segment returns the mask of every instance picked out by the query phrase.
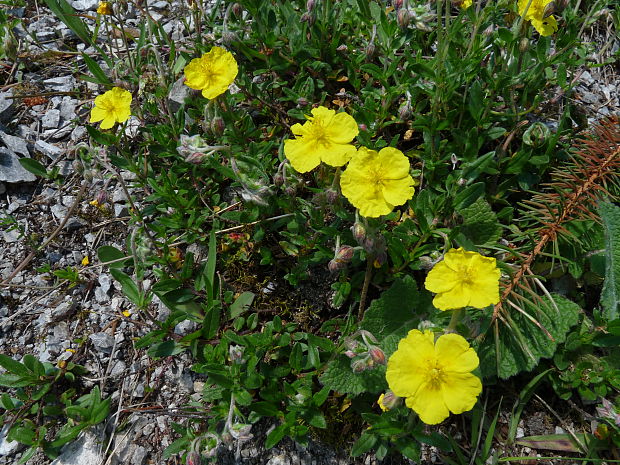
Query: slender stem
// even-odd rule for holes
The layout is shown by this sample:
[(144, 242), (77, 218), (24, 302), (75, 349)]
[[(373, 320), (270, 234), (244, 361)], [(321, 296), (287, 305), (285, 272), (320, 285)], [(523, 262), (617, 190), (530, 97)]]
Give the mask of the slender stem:
[(365, 307), (365, 303), (370, 282), (375, 255), (370, 253), (367, 257), (367, 265), (364, 280), (363, 287), (361, 292), (358, 313), (358, 321), (361, 322), (364, 314)]
[(452, 316), (449, 324), (445, 331), (447, 333), (451, 333), (455, 332), (459, 322), (461, 321), (465, 313), (464, 308), (459, 308), (461, 309), (457, 309), (453, 310)]

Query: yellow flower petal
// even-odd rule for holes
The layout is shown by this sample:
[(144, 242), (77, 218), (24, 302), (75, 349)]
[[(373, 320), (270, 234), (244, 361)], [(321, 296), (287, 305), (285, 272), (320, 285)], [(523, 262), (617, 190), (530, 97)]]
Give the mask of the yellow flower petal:
[(480, 379), (476, 376), (470, 373), (454, 373), (447, 377), (441, 388), (441, 395), (447, 407), (452, 413), (459, 414), (471, 410), (477, 401), (477, 396), (482, 392), (482, 384)]
[(482, 308), (499, 303), (499, 282), (501, 275), (494, 258), (482, 256), (476, 252), (465, 251), (462, 247), (458, 249), (452, 249), (445, 254), (443, 261), (438, 263), (429, 273), (425, 282), (425, 287), (432, 292), (437, 293), (433, 301), (434, 306), (441, 310), (447, 310), (471, 306), (478, 308)]
[(327, 130), (330, 139), (339, 144), (348, 144), (359, 134), (359, 130), (356, 120), (345, 112), (341, 112), (334, 115), (330, 126)]
[(429, 387), (428, 384), (419, 389), (417, 395), (413, 397), (407, 397), (405, 402), (407, 406), (415, 411), (423, 422), (430, 425), (434, 425), (440, 423), (448, 417), (450, 412), (440, 391)]
[(214, 46), (211, 50), (199, 58), (192, 59), (188, 65), (184, 68), (185, 79), (185, 84), (192, 89), (201, 90), (202, 94), (205, 98), (212, 99), (225, 92), (233, 82), (238, 73), (238, 67), (236, 61), (231, 53), (220, 47)]
[(95, 98), (94, 102), (95, 106), (92, 108), (89, 121), (92, 123), (101, 121), (100, 129), (108, 129), (114, 126), (115, 123), (123, 123), (130, 117), (131, 113), (130, 107), (132, 100), (131, 93), (124, 89), (115, 86), (114, 88)]
[(542, 19), (532, 19), (531, 22), (532, 25), (537, 31), (541, 36), (549, 36), (554, 34), (558, 29), (557, 22), (553, 15)]
[(482, 389), (481, 380), (469, 372), (478, 366), (478, 356), (463, 337), (457, 334), (449, 334), (441, 336), (434, 343), (434, 335), (429, 331), (423, 333), (414, 329), (400, 342), (397, 351), (389, 358), (386, 377), (390, 388), (395, 395), (406, 397), (406, 405), (414, 410), (426, 424), (437, 424), (444, 420), (451, 413), (461, 413), (473, 408)]
[(314, 149), (314, 144), (305, 140), (302, 137), (297, 139), (289, 139), (284, 142), (284, 151), (285, 155), (290, 162), (292, 167), (297, 171), (301, 173), (307, 172), (317, 167), (320, 163), (320, 156)]
[(456, 373), (468, 373), (479, 367), (479, 359), (474, 349), (470, 347), (468, 343), (462, 336), (452, 333), (440, 336), (435, 345), (435, 350), (438, 358), (444, 361), (443, 366), (445, 370)]
[(377, 152), (361, 146), (341, 176), (340, 184), (342, 192), (352, 205), (359, 209), (362, 216), (369, 217), (376, 217), (390, 213), (396, 205), (402, 205), (414, 195), (413, 180), (409, 173), (409, 161), (400, 150), (388, 147)]

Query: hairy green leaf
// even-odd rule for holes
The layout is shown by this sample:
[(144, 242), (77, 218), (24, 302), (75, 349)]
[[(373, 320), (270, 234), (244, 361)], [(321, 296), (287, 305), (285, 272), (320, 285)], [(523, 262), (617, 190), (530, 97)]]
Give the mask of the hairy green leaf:
[(461, 209), (459, 213), (463, 218), (463, 224), (460, 231), (474, 244), (478, 246), (491, 245), (495, 243), (501, 235), (501, 227), (495, 214), (486, 200), (481, 197), (469, 206)]
[(616, 320), (620, 315), (620, 207), (614, 205), (608, 202), (601, 202), (599, 205), (599, 212), (602, 219), (605, 231), (605, 278), (601, 295), (600, 302), (603, 309), (603, 316), (608, 320)]

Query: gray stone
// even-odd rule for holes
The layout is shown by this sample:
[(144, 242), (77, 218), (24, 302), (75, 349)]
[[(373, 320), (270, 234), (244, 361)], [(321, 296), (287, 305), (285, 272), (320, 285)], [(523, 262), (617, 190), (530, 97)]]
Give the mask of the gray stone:
[(97, 301), (101, 303), (106, 302), (109, 300), (108, 294), (107, 294), (111, 286), (111, 280), (109, 275), (105, 274), (101, 274), (98, 279), (100, 285), (95, 289), (95, 297)]
[(169, 108), (172, 113), (176, 113), (184, 104), (186, 98), (190, 97), (192, 92), (190, 88), (184, 83), (184, 76), (175, 82), (172, 87), (168, 96), (168, 104)]
[(97, 428), (92, 431), (87, 431), (80, 435), (76, 441), (70, 443), (63, 448), (61, 454), (50, 465), (98, 465), (103, 462), (104, 457), (101, 451), (101, 442), (104, 436)]
[(195, 330), (196, 326), (196, 323), (192, 321), (188, 320), (184, 320), (175, 326), (174, 333), (180, 335), (185, 335), (190, 333)]
[(7, 134), (1, 131), (0, 132), (0, 138), (3, 142), (6, 147), (13, 152), (23, 157), (30, 157), (30, 153), (28, 149), (28, 145), (26, 141), (22, 138)]
[(36, 36), (38, 41), (45, 41), (54, 40), (56, 37), (56, 31), (55, 31), (51, 29), (47, 29), (45, 30), (40, 30), (36, 32)]
[(79, 11), (83, 11), (96, 10), (96, 9), (98, 5), (98, 0), (77, 0), (73, 1), (70, 1), (71, 5), (77, 10)]
[(4, 183), (0, 182), (0, 195), (5, 193), (6, 191), (6, 185)]
[(59, 220), (63, 220), (67, 214), (69, 209), (63, 205), (59, 204), (58, 204), (51, 206), (51, 211), (54, 216), (55, 217)]
[(126, 364), (122, 361), (119, 360), (114, 363), (113, 364), (110, 373), (111, 378), (116, 378), (121, 376), (125, 374), (126, 368)]
[(13, 117), (15, 105), (14, 104), (13, 94), (12, 90), (5, 92), (0, 92), (0, 123), (8, 123), (11, 119)]
[(7, 441), (6, 438), (9, 429), (9, 425), (5, 425), (0, 432), (0, 456), (6, 456), (15, 454), (20, 448), (23, 448), (23, 445), (16, 441)]
[(12, 183), (28, 182), (32, 182), (36, 181), (36, 176), (23, 168), (19, 162), (19, 157), (11, 151), (5, 148), (0, 148), (0, 181)]
[(114, 344), (114, 337), (106, 333), (101, 332), (99, 333), (94, 333), (89, 336), (89, 338), (93, 344), (96, 350), (103, 352), (110, 353), (112, 348)]
[[(74, 79), (72, 75), (64, 75), (66, 76), (61, 76), (44, 80), (43, 83), (52, 90), (59, 92), (71, 92), (76, 85), (75, 77)], [(95, 4), (98, 2), (95, 0)]]
[(71, 133), (70, 138), (72, 142), (76, 142), (86, 137), (87, 133), (86, 127), (82, 126), (76, 126)]
[(21, 237), (21, 232), (17, 229), (12, 229), (8, 231), (2, 231), (2, 237), (5, 243), (13, 243), (19, 241)]
[(125, 191), (120, 187), (113, 192), (112, 198), (112, 202), (115, 203), (125, 203), (127, 200), (127, 196), (125, 195)]
[(134, 445), (134, 450), (131, 459), (131, 465), (143, 465), (145, 462), (148, 454), (147, 450), (143, 447), (139, 445)]
[(43, 129), (57, 129), (60, 123), (60, 111), (56, 109), (49, 109), (44, 115), (41, 120)]
[(129, 211), (126, 205), (121, 205), (118, 204), (114, 205), (114, 210), (116, 218), (121, 217), (128, 216), (129, 212)]
[(70, 97), (65, 96), (62, 100), (60, 106), (60, 117), (63, 122), (67, 122), (72, 120), (77, 117), (75, 110), (78, 102), (74, 99)]

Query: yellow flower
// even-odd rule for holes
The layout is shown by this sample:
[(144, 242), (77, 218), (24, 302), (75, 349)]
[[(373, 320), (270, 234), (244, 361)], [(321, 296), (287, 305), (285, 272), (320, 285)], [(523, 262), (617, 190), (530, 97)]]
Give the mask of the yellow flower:
[(101, 1), (98, 6), (97, 11), (98, 14), (105, 15), (112, 15), (113, 13), (112, 5), (110, 2), (106, 1)]
[(388, 408), (384, 406), (383, 402), (385, 395), (383, 392), (378, 399), (377, 402), (380, 408), (383, 412), (385, 412), (389, 410)]
[(428, 424), (438, 424), (452, 413), (459, 414), (472, 409), (483, 387), (480, 379), (471, 373), (479, 364), (478, 356), (463, 337), (453, 333), (442, 335), (435, 342), (433, 332), (427, 331), (411, 330), (405, 338), (400, 341), (397, 351), (389, 358), (386, 374), (388, 385), (395, 395), (406, 398), (405, 404), (417, 413), (422, 421)]
[(530, 21), (533, 27), (538, 31), (541, 36), (547, 36), (551, 35), (557, 31), (558, 27), (556, 19), (552, 15), (544, 18), (545, 7), (555, 0), (530, 0), (518, 0), (518, 5), (519, 13), (526, 21)]
[(90, 261), (89, 262), (89, 258), (90, 257), (86, 256), (82, 259), (81, 264), (84, 266), (89, 265)]
[(485, 257), (476, 252), (465, 251), (462, 247), (458, 249), (450, 249), (442, 261), (436, 264), (428, 274), (425, 283), (426, 289), (437, 294), (433, 301), (434, 306), (441, 310), (457, 309), (468, 306), (480, 308), (499, 303), (499, 280), (502, 272), (497, 268), (495, 258)]
[(101, 121), (100, 129), (108, 129), (114, 126), (115, 123), (121, 123), (126, 121), (131, 115), (130, 107), (132, 100), (131, 93), (124, 89), (116, 87), (95, 98), (95, 107), (91, 110), (90, 119), (90, 123)]
[(313, 169), (323, 162), (331, 166), (341, 166), (347, 163), (356, 151), (351, 142), (359, 133), (357, 124), (353, 117), (345, 112), (336, 113), (335, 111), (322, 106), (311, 109), (312, 116), (306, 116), (307, 120), (303, 125), (298, 123), (292, 126), (291, 129), (296, 138), (286, 140), (284, 144), (284, 152), (294, 169), (303, 174)]
[(462, 0), (459, 5), (461, 9), (466, 9), (470, 7), (472, 5), (473, 1), (474, 0)]
[(192, 89), (201, 90), (204, 98), (212, 99), (225, 92), (229, 87), (237, 76), (238, 70), (237, 62), (231, 53), (220, 47), (214, 46), (211, 50), (200, 58), (192, 59), (190, 63), (184, 68), (185, 79), (185, 84)]
[(413, 180), (409, 173), (410, 165), (408, 159), (400, 150), (389, 147), (383, 148), (379, 152), (361, 147), (342, 174), (340, 182), (342, 193), (352, 205), (359, 209), (362, 216), (369, 217), (377, 217), (390, 213), (396, 205), (403, 205), (414, 195)]

